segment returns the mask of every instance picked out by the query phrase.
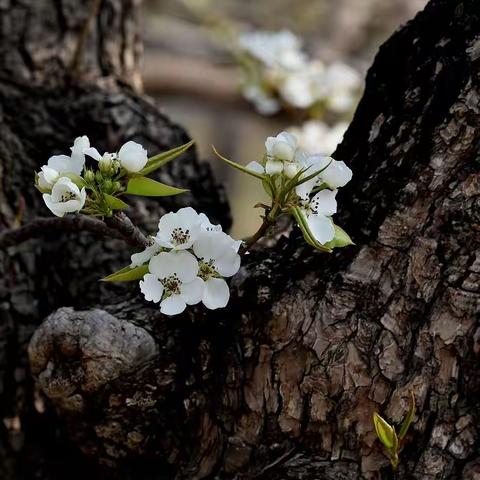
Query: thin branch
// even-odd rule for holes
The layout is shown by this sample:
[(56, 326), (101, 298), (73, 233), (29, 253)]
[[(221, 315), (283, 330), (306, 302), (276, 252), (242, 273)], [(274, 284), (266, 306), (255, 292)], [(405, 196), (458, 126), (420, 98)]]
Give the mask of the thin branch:
[(86, 42), (92, 26), (94, 20), (98, 14), (102, 0), (92, 0), (91, 7), (86, 20), (79, 37), (78, 40), (70, 67), (70, 75), (72, 78), (77, 76), (79, 74)]
[(121, 239), (134, 246), (143, 248), (148, 244), (148, 240), (144, 236), (132, 223), (124, 214), (116, 214), (105, 222), (101, 220), (83, 215), (61, 217), (38, 218), (18, 228), (8, 229), (0, 232), (0, 248), (5, 248), (10, 246), (17, 245), (30, 239), (40, 237), (53, 231), (66, 232), (73, 232), (88, 231), (99, 235)]
[(143, 234), (131, 221), (123, 212), (119, 212), (110, 217), (106, 217), (104, 221), (106, 225), (120, 233), (123, 238), (127, 242), (132, 245), (144, 247), (148, 246), (149, 243), (147, 238)]

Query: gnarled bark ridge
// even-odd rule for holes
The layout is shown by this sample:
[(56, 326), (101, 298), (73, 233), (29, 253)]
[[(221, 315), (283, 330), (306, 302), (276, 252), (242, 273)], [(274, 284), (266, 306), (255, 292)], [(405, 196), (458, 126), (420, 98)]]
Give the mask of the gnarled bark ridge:
[[(63, 303), (77, 308), (53, 310), (60, 300), (51, 293), (44, 310), (54, 311), (35, 331), (29, 346), (30, 366), (46, 398), (34, 412), (30, 382), (11, 377), (5, 384), (27, 386), (21, 407), (10, 398), (9, 405), (28, 413), (22, 455), (32, 454), (44, 478), (54, 478), (55, 472), (70, 473), (68, 464), (56, 463), (47, 443), (39, 455), (32, 428), (48, 419), (51, 435), (57, 434), (71, 442), (70, 460), (76, 461), (74, 445), (93, 461), (83, 471), (100, 478), (99, 462), (115, 478), (172, 478), (379, 479), (393, 476), (374, 434), (371, 416), (376, 409), (397, 425), (407, 411), (409, 391), (415, 392), (417, 413), (402, 453), (396, 479), (476, 479), (480, 474), (478, 418), (480, 385), (478, 376), (480, 289), (480, 169), (477, 157), (480, 134), (480, 13), (475, 1), (432, 0), (425, 10), (383, 45), (367, 77), (365, 94), (336, 157), (349, 162), (355, 178), (339, 195), (339, 222), (351, 235), (357, 246), (330, 256), (313, 252), (294, 232), (289, 239), (281, 239), (275, 248), (247, 255), (240, 273), (232, 280), (233, 297), (228, 308), (210, 313), (199, 307), (171, 320), (137, 296), (133, 285), (122, 296), (92, 288), (79, 278), (74, 268), (79, 249), (76, 245), (63, 268), (56, 265), (34, 274), (45, 280), (68, 272), (71, 277), (61, 279), (77, 290)], [(39, 316), (28, 312), (22, 316), (7, 302), (14, 343), (1, 348), (5, 359), (26, 362), (23, 347)], [(4, 451), (11, 449), (15, 420), (9, 422), (10, 443), (4, 434)], [(97, 274), (90, 255), (81, 274)], [(40, 287), (29, 285), (33, 300), (43, 298)], [(11, 479), (16, 467), (13, 460), (5, 469)], [(18, 269), (14, 273), (23, 281), (29, 276)], [(15, 256), (7, 261), (21, 266)]]

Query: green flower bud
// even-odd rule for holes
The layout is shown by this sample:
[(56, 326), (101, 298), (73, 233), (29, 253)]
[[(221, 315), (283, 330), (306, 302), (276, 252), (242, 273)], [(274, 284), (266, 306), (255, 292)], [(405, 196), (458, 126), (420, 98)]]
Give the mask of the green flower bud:
[(103, 184), (103, 190), (104, 192), (109, 194), (112, 193), (113, 189), (113, 183), (110, 179), (106, 179)]
[(84, 178), (87, 183), (93, 183), (95, 180), (95, 175), (93, 171), (91, 170), (86, 170), (84, 174)]

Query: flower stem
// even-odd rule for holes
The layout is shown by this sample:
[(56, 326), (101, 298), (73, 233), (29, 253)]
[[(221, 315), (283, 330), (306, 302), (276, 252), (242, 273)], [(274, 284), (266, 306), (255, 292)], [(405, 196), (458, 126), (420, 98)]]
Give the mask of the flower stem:
[(262, 237), (264, 237), (270, 227), (275, 224), (278, 210), (279, 210), (279, 203), (275, 202), (271, 210), (267, 212), (265, 212), (265, 216), (263, 217), (263, 221), (256, 233), (246, 241), (244, 245), (241, 248), (239, 252), (240, 255), (244, 254), (250, 250)]

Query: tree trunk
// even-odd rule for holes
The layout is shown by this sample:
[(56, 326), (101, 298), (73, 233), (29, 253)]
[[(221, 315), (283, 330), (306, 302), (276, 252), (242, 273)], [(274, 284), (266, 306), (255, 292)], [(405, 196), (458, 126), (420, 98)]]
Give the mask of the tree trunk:
[[(311, 251), (295, 231), (272, 248), (247, 255), (240, 273), (231, 281), (233, 296), (227, 309), (208, 312), (198, 306), (180, 317), (166, 318), (139, 297), (135, 286), (100, 288), (94, 280), (127, 259), (117, 240), (100, 241), (87, 235), (34, 241), (2, 252), (0, 378), (3, 425), (0, 438), (1, 478), (83, 478), (158, 479), (162, 478), (355, 479), (480, 479), (478, 358), (480, 351), (480, 170), (477, 156), (480, 137), (480, 12), (475, 1), (432, 0), (427, 8), (383, 45), (367, 77), (365, 94), (336, 157), (346, 160), (354, 171), (354, 180), (339, 194), (339, 223), (353, 236), (356, 246), (329, 256)], [(0, 81), (2, 108), (0, 130), (2, 218), (5, 225), (15, 217), (18, 191), (24, 195), (29, 219), (43, 208), (31, 188), (32, 173), (56, 147), (65, 149), (75, 135), (85, 133), (116, 145), (127, 136), (135, 136), (157, 148), (182, 142), (185, 136), (149, 104), (126, 89), (114, 70), (105, 74), (118, 91), (105, 90), (103, 76), (51, 88), (45, 75), (41, 86)], [(193, 195), (174, 200), (191, 203), (222, 221), (228, 216), (207, 169), (191, 156), (163, 174), (191, 187)], [(400, 458), (399, 470), (393, 474), (376, 438), (371, 418), (374, 410), (398, 425), (407, 411), (409, 391), (416, 395), (417, 412)], [(163, 209), (181, 204), (138, 203), (133, 216), (150, 232)], [(129, 2), (104, 1), (99, 16), (119, 15)], [(16, 7), (2, 13), (2, 24), (13, 23)], [(26, 345), (35, 329), (28, 350), (35, 388), (28, 369)], [(56, 27), (70, 31), (70, 22), (57, 20)]]

